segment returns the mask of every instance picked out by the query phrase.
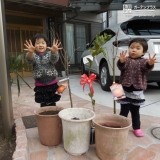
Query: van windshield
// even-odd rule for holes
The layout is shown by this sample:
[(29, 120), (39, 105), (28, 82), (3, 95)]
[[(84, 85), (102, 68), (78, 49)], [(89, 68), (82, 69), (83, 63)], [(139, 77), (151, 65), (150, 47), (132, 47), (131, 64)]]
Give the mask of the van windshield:
[(129, 22), (124, 24), (122, 23), (121, 27), (124, 32), (128, 35), (160, 35), (160, 20), (147, 20), (141, 19), (143, 20), (139, 20), (127, 21)]

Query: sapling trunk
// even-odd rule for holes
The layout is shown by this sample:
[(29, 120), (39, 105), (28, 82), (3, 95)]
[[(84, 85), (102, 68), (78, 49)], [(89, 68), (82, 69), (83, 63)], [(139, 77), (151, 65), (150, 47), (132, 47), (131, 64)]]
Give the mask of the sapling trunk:
[(73, 107), (73, 105), (71, 95), (70, 83), (69, 76), (68, 65), (69, 67), (68, 60), (68, 56), (66, 56), (66, 65), (65, 70), (66, 68), (66, 73), (68, 80), (68, 84), (69, 94), (71, 106), (72, 109)]
[[(116, 39), (115, 43), (116, 41), (116, 53), (114, 56), (114, 46), (113, 49), (113, 63), (112, 61), (113, 65), (113, 69), (112, 67), (113, 71), (113, 83), (115, 83), (115, 60), (117, 55), (118, 47), (118, 38), (117, 40), (119, 29), (118, 32), (116, 34), (115, 41)], [(114, 110), (114, 114), (116, 114), (116, 102), (113, 98)]]
[[(115, 83), (115, 57), (113, 57), (113, 83)], [(116, 103), (114, 99), (113, 98), (114, 110), (114, 114), (116, 114)]]
[(94, 108), (95, 104), (95, 100), (93, 98), (93, 94), (91, 93), (91, 89), (89, 95), (90, 96), (92, 104), (93, 111), (95, 112), (95, 106)]
[[(68, 58), (66, 51), (64, 49), (62, 43), (61, 45), (62, 49), (63, 47), (64, 55), (63, 54), (60, 49), (60, 51), (59, 51), (61, 55), (61, 61), (64, 67), (66, 74), (66, 75), (68, 79), (68, 87), (70, 100), (71, 108), (73, 108), (73, 105), (71, 91), (70, 84), (69, 73), (69, 69), (68, 68), (69, 64), (68, 61), (69, 63)], [(59, 42), (60, 40), (58, 34), (57, 35)]]
[[(93, 111), (95, 112), (95, 100), (93, 98), (93, 93), (92, 95), (91, 90), (90, 88), (90, 93), (88, 95), (90, 96), (92, 104)], [(90, 73), (91, 63), (88, 71), (88, 78), (90, 75)], [(93, 56), (93, 58), (94, 58), (94, 57)]]

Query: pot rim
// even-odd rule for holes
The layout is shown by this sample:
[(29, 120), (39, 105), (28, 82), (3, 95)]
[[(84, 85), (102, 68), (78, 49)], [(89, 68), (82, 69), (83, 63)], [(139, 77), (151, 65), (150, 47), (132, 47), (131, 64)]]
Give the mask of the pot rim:
[[(122, 129), (126, 129), (132, 126), (132, 123), (130, 119), (126, 117), (120, 115), (109, 113), (105, 113), (101, 114), (97, 114), (93, 120), (92, 119), (93, 123), (94, 124), (100, 127), (110, 129), (118, 130)], [(104, 126), (101, 125), (96, 122), (95, 121), (96, 116), (101, 116), (99, 115), (103, 116), (101, 115), (109, 115), (116, 116), (120, 117), (118, 116), (125, 118), (123, 119), (127, 119), (130, 123), (128, 126), (120, 128), (116, 128)], [(95, 127), (96, 129), (96, 126)]]
[[(92, 110), (84, 108), (68, 108), (61, 110), (58, 114), (58, 116), (63, 120), (73, 122), (78, 122), (76, 123), (88, 121), (92, 120), (95, 116), (95, 114)], [(68, 119), (61, 116), (62, 111), (65, 112), (65, 110), (85, 110), (90, 112), (94, 115), (92, 117), (85, 119), (80, 120)]]
[(56, 116), (59, 114), (51, 115), (41, 115), (39, 114), (45, 111), (53, 111), (51, 110), (55, 111), (59, 111), (59, 112), (65, 108), (58, 106), (48, 106), (46, 107), (39, 108), (35, 110), (34, 109), (34, 114), (38, 116), (42, 116), (43, 118), (43, 116), (48, 117), (52, 116)]

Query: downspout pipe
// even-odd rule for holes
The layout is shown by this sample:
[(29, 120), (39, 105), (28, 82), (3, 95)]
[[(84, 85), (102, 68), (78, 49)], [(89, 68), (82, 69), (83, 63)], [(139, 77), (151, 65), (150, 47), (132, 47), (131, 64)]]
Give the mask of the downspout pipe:
[(107, 29), (109, 26), (109, 10), (107, 10), (107, 16), (106, 21), (107, 19), (106, 23), (107, 21)]

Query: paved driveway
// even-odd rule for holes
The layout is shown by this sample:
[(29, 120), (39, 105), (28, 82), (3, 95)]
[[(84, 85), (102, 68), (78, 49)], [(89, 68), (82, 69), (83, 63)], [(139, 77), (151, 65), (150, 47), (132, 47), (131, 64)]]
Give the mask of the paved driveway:
[[(153, 116), (160, 117), (160, 88), (155, 84), (157, 83), (149, 83), (148, 86), (147, 90), (144, 93), (146, 98), (146, 102), (144, 106), (141, 106), (140, 113), (144, 115), (148, 115)], [(112, 92), (107, 92), (102, 90), (99, 83), (95, 83), (93, 84), (95, 92), (94, 98), (96, 101), (96, 103), (101, 104), (105, 106), (111, 107), (112, 109), (113, 105), (113, 97), (111, 93)], [(70, 78), (71, 92), (76, 95), (87, 100), (90, 100), (90, 98), (87, 94), (89, 90), (88, 85), (85, 86), (85, 89), (83, 93), (82, 87), (79, 83), (80, 75), (73, 75), (75, 76), (70, 76)], [(117, 102), (117, 109), (121, 108), (120, 107), (120, 106)]]

